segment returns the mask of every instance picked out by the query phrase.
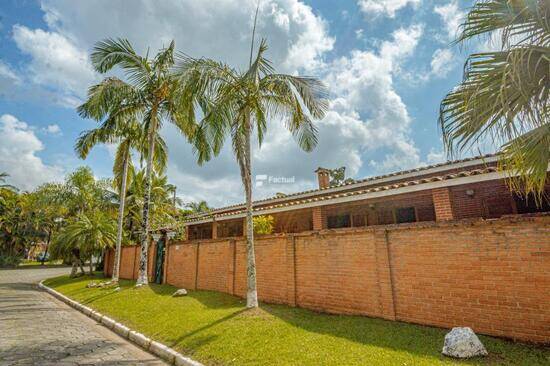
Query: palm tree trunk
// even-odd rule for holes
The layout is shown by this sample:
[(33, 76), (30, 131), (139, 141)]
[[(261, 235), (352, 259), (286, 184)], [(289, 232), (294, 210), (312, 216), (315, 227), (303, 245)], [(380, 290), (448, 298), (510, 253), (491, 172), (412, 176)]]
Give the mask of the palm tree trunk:
[(250, 137), (251, 133), (250, 122), (250, 117), (247, 112), (245, 118), (246, 128), (244, 161), (239, 163), (241, 170), (241, 177), (245, 188), (246, 204), (246, 239), (247, 261), (247, 308), (254, 308), (258, 307), (258, 303), (256, 281), (256, 270), (254, 244), (253, 216), (252, 207), (252, 193), (251, 170), (251, 156)]
[(141, 250), (139, 267), (138, 278), (136, 284), (139, 286), (148, 284), (148, 276), (147, 272), (148, 256), (149, 228), (149, 207), (151, 192), (151, 187), (153, 163), (153, 157), (155, 145), (156, 123), (156, 109), (153, 108), (151, 120), (151, 124), (148, 139), (149, 146), (148, 147), (149, 152), (147, 157), (146, 174), (144, 192), (144, 198), (141, 237)]
[(124, 154), (123, 173), (121, 185), (120, 190), (120, 199), (118, 217), (117, 239), (116, 243), (115, 254), (114, 266), (112, 276), (112, 281), (117, 283), (119, 279), (119, 275), (121, 252), (121, 248), (123, 229), (123, 223), (125, 204), (126, 190), (128, 169), (129, 163), (129, 146)]
[(93, 253), (90, 257), (89, 268), (90, 276), (93, 276), (94, 275), (93, 270)]

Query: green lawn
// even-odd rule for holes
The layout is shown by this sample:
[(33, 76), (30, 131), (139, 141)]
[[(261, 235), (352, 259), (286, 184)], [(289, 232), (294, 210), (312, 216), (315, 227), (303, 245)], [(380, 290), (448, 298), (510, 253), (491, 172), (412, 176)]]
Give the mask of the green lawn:
[(187, 297), (174, 298), (170, 296), (176, 288), (166, 285), (152, 285), (148, 288), (134, 289), (132, 281), (122, 281), (120, 293), (109, 289), (85, 288), (91, 277), (71, 279), (65, 276), (47, 280), (45, 284), (111, 317), (208, 365), (383, 365), (550, 365), (550, 348), (537, 347), (489, 337), (480, 337), (491, 355), (486, 358), (460, 362), (444, 357), (440, 354), (446, 330), (364, 317), (327, 315), (288, 306), (261, 304), (261, 310), (245, 311), (243, 300), (226, 294), (206, 291), (191, 291)]
[[(42, 264), (40, 261), (30, 260), (24, 259), (19, 265), (19, 267), (36, 266), (42, 266)], [(63, 265), (63, 261), (61, 260), (54, 260), (50, 261), (46, 261), (44, 262), (44, 266), (59, 266)]]

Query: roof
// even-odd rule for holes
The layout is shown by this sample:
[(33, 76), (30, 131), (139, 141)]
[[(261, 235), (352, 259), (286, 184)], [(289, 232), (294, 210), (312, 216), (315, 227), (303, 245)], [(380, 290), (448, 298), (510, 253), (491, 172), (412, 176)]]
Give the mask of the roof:
[[(496, 153), (469, 158), (445, 162), (379, 176), (371, 177), (321, 189), (316, 189), (288, 194), (284, 196), (277, 196), (259, 200), (253, 202), (255, 212), (278, 207), (290, 207), (300, 203), (327, 201), (335, 197), (347, 196), (351, 197), (366, 192), (385, 191), (395, 188), (431, 182), (448, 180), (455, 178), (494, 172), (495, 167), (486, 167), (482, 169), (467, 169), (474, 167), (494, 163), (497, 159)], [(185, 222), (190, 223), (209, 221), (214, 217), (218, 218), (238, 215), (244, 212), (246, 206), (241, 203), (211, 210), (211, 211), (186, 217)], [(422, 179), (417, 178), (430, 174), (447, 172), (458, 169), (463, 169), (453, 174), (444, 174)], [(381, 184), (394, 182), (382, 186)], [(407, 182), (403, 179), (412, 179)], [(369, 189), (372, 186), (377, 186)]]

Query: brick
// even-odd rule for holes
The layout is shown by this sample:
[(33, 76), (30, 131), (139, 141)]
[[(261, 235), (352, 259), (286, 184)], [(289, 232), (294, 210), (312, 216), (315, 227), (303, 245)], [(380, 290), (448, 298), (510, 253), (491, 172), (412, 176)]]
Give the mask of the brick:
[[(255, 242), (258, 294), (261, 301), (279, 303), (332, 313), (365, 315), (441, 327), (469, 326), (479, 333), (512, 338), (524, 341), (547, 342), (550, 338), (550, 260), (543, 253), (550, 253), (550, 215), (504, 217), (499, 219), (426, 222), (411, 224), (310, 231), (296, 234), (276, 234), (256, 237)], [(176, 242), (168, 246), (167, 279), (169, 284), (189, 289), (198, 288), (225, 292), (244, 297), (246, 293), (246, 244), (243, 237)], [(135, 251), (126, 247), (122, 253), (123, 273), (131, 275)], [(430, 193), (422, 198), (427, 205), (433, 197)], [(443, 196), (452, 197), (457, 192), (451, 190)]]

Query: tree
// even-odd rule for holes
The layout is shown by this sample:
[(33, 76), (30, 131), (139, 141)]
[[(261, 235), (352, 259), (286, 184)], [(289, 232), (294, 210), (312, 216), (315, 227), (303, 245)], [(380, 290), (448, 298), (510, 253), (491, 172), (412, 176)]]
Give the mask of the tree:
[(101, 120), (110, 113), (113, 121), (127, 117), (137, 117), (143, 124), (143, 128), (147, 136), (147, 154), (145, 188), (141, 230), (141, 251), (137, 286), (148, 284), (147, 271), (147, 260), (149, 229), (149, 205), (151, 193), (151, 182), (153, 171), (153, 160), (157, 133), (161, 128), (164, 121), (172, 122), (184, 136), (191, 137), (194, 131), (193, 118), (187, 118), (194, 115), (193, 111), (189, 109), (190, 105), (181, 95), (177, 93), (178, 88), (177, 81), (170, 72), (174, 62), (174, 41), (168, 47), (159, 51), (155, 57), (151, 59), (147, 56), (143, 57), (137, 54), (128, 40), (122, 39), (106, 39), (96, 44), (91, 55), (92, 64), (97, 72), (105, 73), (117, 66), (121, 68), (127, 77), (128, 83), (112, 76), (106, 79), (97, 87), (102, 89), (95, 98), (89, 99), (89, 110), (80, 110), (82, 116)]
[(87, 214), (81, 214), (71, 223), (65, 227), (52, 243), (52, 253), (58, 257), (66, 257), (71, 251), (75, 247), (79, 249), (84, 258), (89, 259), (89, 265), (90, 275), (93, 275), (93, 256), (99, 256), (107, 248), (114, 246), (116, 240), (115, 227), (111, 216), (107, 213), (98, 210)]
[(329, 169), (330, 181), (330, 185), (332, 186), (344, 184), (352, 183), (355, 181), (351, 178), (345, 178), (345, 172), (346, 168), (347, 167), (343, 166), (342, 167), (333, 169)]
[(202, 200), (203, 201), (191, 202), (185, 205), (185, 207), (189, 209), (191, 212), (189, 213), (205, 213), (210, 211), (211, 209), (208, 205), (206, 201)]
[[(92, 148), (96, 145), (102, 143), (118, 143), (113, 169), (113, 173), (115, 178), (114, 185), (118, 192), (119, 198), (119, 203), (117, 235), (114, 266), (111, 280), (118, 283), (119, 277), (120, 257), (123, 233), (123, 225), (125, 205), (125, 198), (127, 187), (127, 181), (129, 168), (132, 162), (131, 149), (139, 150), (142, 156), (147, 154), (147, 150), (143, 144), (145, 135), (140, 125), (134, 118), (118, 121), (118, 123), (109, 121), (109, 115), (99, 128), (83, 132), (78, 139), (75, 145), (75, 149), (78, 155), (84, 160)], [(157, 170), (163, 171), (166, 165), (167, 155), (166, 153), (167, 149), (164, 141), (158, 133), (156, 135), (154, 160)], [(88, 111), (93, 108), (88, 103), (92, 104), (97, 92), (101, 92), (102, 88), (96, 86), (91, 88), (88, 97), (88, 101), (79, 107), (79, 111)], [(112, 106), (115, 115), (118, 110), (114, 104)], [(114, 103), (118, 101), (118, 96), (110, 96), (114, 99)], [(113, 100), (108, 103), (113, 104)]]
[(9, 176), (10, 175), (4, 172), (0, 172), (0, 189), (4, 189), (17, 190), (16, 187), (13, 186), (8, 184), (5, 184), (6, 181)]
[[(164, 227), (176, 225), (177, 211), (173, 204), (172, 192), (173, 186), (167, 183), (167, 177), (163, 175), (154, 174), (152, 178), (151, 187), (151, 194), (149, 216), (150, 214), (150, 225), (152, 230), (156, 230)], [(145, 170), (131, 171), (131, 183), (128, 187), (127, 196), (128, 213), (126, 219), (128, 230), (130, 233), (142, 222), (142, 218), (145, 189)]]
[(463, 82), (447, 95), (442, 102), (439, 122), (442, 129), (445, 147), (451, 155), (469, 148), (486, 139), (500, 147), (499, 166), (509, 172), (513, 189), (527, 193), (534, 192), (540, 197), (544, 190), (550, 158), (550, 44), (550, 2), (546, 0), (483, 0), (475, 3), (461, 27), (461, 32), (456, 42), (463, 42), (477, 36), (484, 35), (492, 36), (501, 34), (501, 51), (482, 52), (470, 55), (466, 63)]
[[(254, 61), (251, 54), (249, 68), (243, 72), (239, 72), (223, 63), (208, 59), (195, 59), (182, 55), (176, 73), (181, 77), (183, 93), (200, 105), (204, 116), (195, 135), (195, 146), (201, 146), (210, 142), (210, 148), (203, 149), (206, 153), (219, 151), (227, 135), (231, 136), (233, 150), (239, 166), (246, 198), (247, 282), (247, 307), (258, 307), (253, 233), (251, 165), (251, 136), (254, 130), (260, 147), (267, 129), (267, 120), (283, 121), (284, 125), (295, 137), (300, 147), (306, 151), (311, 151), (317, 143), (316, 130), (312, 120), (323, 118), (328, 107), (327, 92), (323, 84), (315, 78), (295, 76), (275, 73), (270, 61), (264, 57), (267, 47), (265, 40), (262, 40)], [(196, 150), (199, 163), (203, 163), (210, 156)]]

